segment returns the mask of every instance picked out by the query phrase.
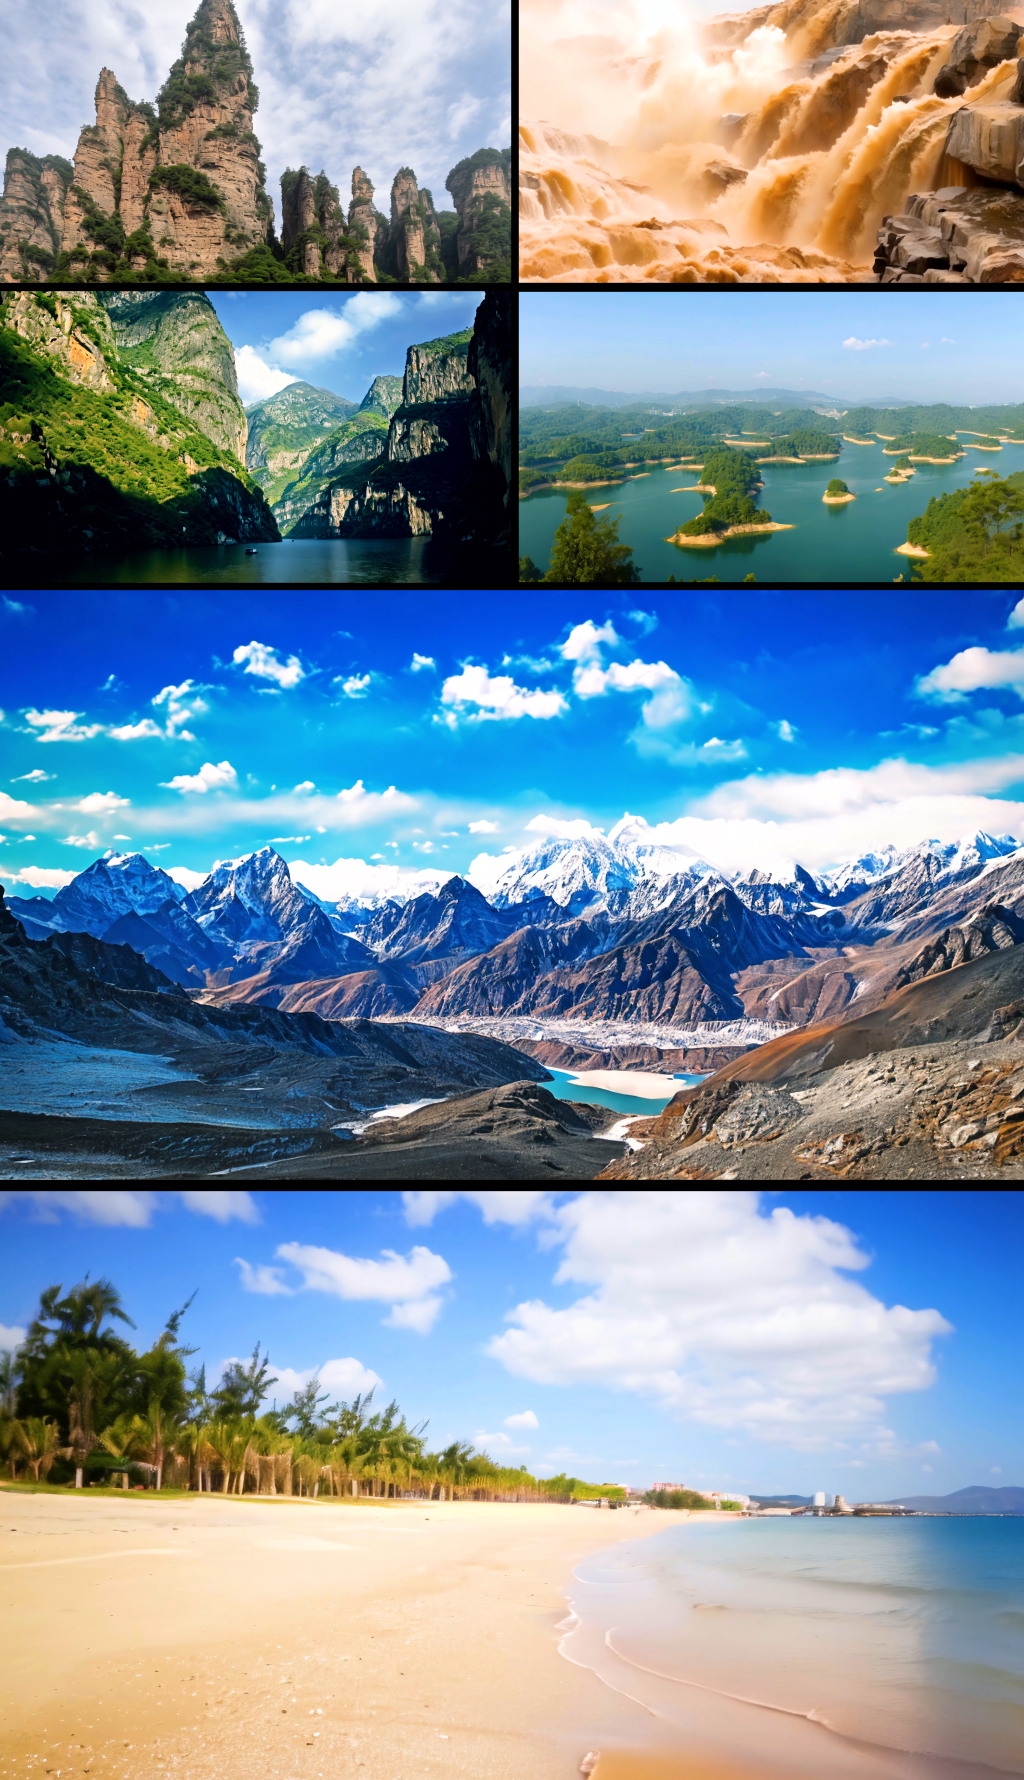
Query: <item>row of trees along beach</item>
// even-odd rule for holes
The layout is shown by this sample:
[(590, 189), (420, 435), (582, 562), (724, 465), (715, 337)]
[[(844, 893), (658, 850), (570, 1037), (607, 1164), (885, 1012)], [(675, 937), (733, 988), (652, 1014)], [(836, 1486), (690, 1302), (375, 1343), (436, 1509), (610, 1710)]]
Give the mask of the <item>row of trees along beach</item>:
[(431, 1452), (424, 1438), (427, 1422), (411, 1427), (393, 1399), (384, 1409), (372, 1409), (373, 1390), (347, 1402), (330, 1403), (317, 1373), (281, 1408), (261, 1409), (277, 1381), (258, 1342), (248, 1364), (229, 1362), (216, 1389), (208, 1391), (204, 1365), (189, 1373), (187, 1363), (198, 1350), (181, 1344), (178, 1328), (193, 1299), (171, 1315), (155, 1344), (137, 1353), (122, 1331), (135, 1327), (111, 1281), (87, 1279), (63, 1294), (62, 1284), (47, 1288), (21, 1347), (0, 1357), (0, 1461), (13, 1483), (31, 1488), (110, 1487), (242, 1495), (520, 1501), (624, 1500), (622, 1487), (589, 1484), (564, 1475), (538, 1480), (524, 1469), (504, 1468), (463, 1440)]

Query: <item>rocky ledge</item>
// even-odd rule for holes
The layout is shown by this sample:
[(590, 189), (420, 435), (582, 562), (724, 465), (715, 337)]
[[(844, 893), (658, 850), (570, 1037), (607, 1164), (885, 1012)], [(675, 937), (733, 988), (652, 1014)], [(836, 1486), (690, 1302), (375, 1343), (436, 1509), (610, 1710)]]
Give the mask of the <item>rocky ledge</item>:
[(995, 284), (1024, 282), (1024, 193), (989, 186), (973, 188), (953, 187), (907, 197), (903, 216), (885, 217), (879, 230), (874, 270), (882, 284)]

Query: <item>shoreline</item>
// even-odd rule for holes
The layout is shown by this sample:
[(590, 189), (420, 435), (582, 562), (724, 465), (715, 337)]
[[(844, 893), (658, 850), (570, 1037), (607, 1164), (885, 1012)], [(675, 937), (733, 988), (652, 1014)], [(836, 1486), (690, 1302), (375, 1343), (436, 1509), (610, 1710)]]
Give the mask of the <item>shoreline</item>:
[(125, 1502), (83, 1491), (38, 1495), (11, 1488), (2, 1492), (6, 1519), (0, 1540), (7, 1610), (1, 1635), (0, 1692), (6, 1761), (23, 1772), (40, 1765), (128, 1780), (158, 1773), (216, 1774), (234, 1780), (256, 1771), (300, 1777), (356, 1772), (430, 1780), (573, 1780), (588, 1749), (642, 1747), (649, 1715), (557, 1653), (573, 1570), (593, 1552), (662, 1531), (688, 1517), (684, 1511), (621, 1509), (615, 1513), (559, 1504), (490, 1503), (200, 1496), (168, 1498), (128, 1493)]
[(714, 547), (729, 537), (759, 533), (767, 533), (787, 529), (795, 529), (795, 525), (772, 522), (762, 525), (750, 525), (729, 527), (719, 533), (698, 535), (685, 537), (678, 533), (663, 540), (681, 547)]
[(832, 496), (825, 494), (822, 498), (824, 504), (845, 504), (856, 499), (855, 495), (849, 492), (845, 494)]
[(925, 558), (929, 557), (932, 554), (922, 547), (913, 545), (909, 543), (905, 543), (895, 548), (895, 553), (907, 556)]

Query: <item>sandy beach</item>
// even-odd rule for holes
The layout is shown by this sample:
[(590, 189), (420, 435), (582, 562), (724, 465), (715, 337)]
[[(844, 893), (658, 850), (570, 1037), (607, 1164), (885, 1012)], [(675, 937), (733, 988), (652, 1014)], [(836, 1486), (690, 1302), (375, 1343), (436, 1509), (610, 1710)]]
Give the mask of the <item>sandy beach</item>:
[[(301, 1780), (360, 1775), (369, 1780), (431, 1780), (436, 1774), (478, 1780), (571, 1780), (587, 1751), (648, 1743), (648, 1713), (557, 1653), (572, 1570), (589, 1552), (664, 1529), (686, 1515), (648, 1509), (611, 1511), (547, 1504), (307, 1502), (194, 1495), (177, 1499), (4, 1492), (0, 1560), (4, 1612), (0, 1648), (0, 1756), (7, 1771), (67, 1777), (88, 1772), (134, 1780), (169, 1774)], [(628, 1771), (605, 1763), (597, 1780)]]

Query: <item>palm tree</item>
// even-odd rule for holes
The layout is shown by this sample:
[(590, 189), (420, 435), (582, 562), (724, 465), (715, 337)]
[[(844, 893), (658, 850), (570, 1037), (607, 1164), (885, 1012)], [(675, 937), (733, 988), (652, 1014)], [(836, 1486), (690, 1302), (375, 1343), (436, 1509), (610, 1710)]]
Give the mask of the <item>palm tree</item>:
[(246, 1448), (249, 1444), (247, 1431), (235, 1421), (222, 1420), (210, 1424), (206, 1431), (206, 1440), (221, 1468), (222, 1476), (221, 1493), (227, 1493), (235, 1472), (244, 1470)]
[(47, 1475), (57, 1457), (62, 1455), (67, 1449), (60, 1447), (60, 1435), (56, 1424), (48, 1419), (29, 1417), (20, 1426), (20, 1442), (27, 1461), (32, 1469), (35, 1481), (40, 1481), (40, 1471)]
[(121, 1473), (121, 1488), (128, 1489), (128, 1471), (131, 1460), (136, 1459), (147, 1449), (146, 1431), (140, 1417), (123, 1414), (100, 1435), (100, 1444), (106, 1453), (123, 1462)]
[(14, 1417), (5, 1413), (0, 1416), (0, 1454), (9, 1462), (11, 1479), (15, 1481), (17, 1464), (24, 1456), (24, 1435), (22, 1424)]

